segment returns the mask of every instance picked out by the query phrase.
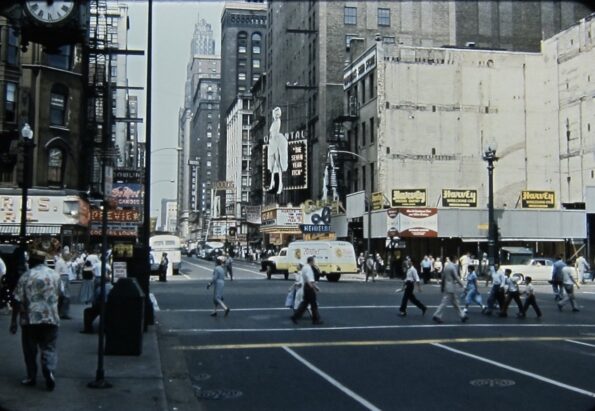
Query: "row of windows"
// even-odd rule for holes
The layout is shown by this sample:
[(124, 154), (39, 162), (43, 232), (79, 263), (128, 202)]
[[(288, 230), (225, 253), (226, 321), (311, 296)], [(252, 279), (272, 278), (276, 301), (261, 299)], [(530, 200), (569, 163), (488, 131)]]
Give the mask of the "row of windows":
[(376, 131), (374, 118), (370, 118), (368, 121), (364, 121), (354, 127), (353, 132), (353, 142), (355, 146), (351, 148), (357, 152), (359, 147), (363, 147), (367, 144), (374, 144), (375, 138), (375, 131)]
[[(380, 26), (389, 27), (391, 24), (391, 20), (390, 9), (386, 8), (377, 8), (377, 25)], [(357, 7), (349, 7), (345, 6), (344, 9), (344, 25), (357, 25)]]
[(361, 188), (359, 182), (359, 168), (354, 169), (353, 174), (353, 180), (351, 177), (351, 172), (347, 172), (347, 178), (348, 184), (351, 184), (351, 191), (353, 192), (361, 190), (367, 190), (366, 183), (366, 176), (367, 172), (366, 170), (367, 168), (369, 173), (370, 179), (370, 184), (369, 191), (374, 191), (375, 187), (375, 165), (372, 161), (368, 166), (365, 165), (361, 167)]
[[(65, 126), (66, 113), (68, 97), (68, 89), (64, 86), (56, 83), (51, 90), (49, 104), (49, 120), (51, 126)], [(18, 84), (14, 82), (5, 82), (4, 99), (4, 121), (13, 123), (17, 121), (17, 112)]]

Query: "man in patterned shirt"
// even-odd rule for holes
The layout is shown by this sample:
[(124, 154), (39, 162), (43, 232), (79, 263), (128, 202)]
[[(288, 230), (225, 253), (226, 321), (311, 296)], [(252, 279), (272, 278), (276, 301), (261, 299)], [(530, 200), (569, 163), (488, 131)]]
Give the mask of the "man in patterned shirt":
[(20, 320), (23, 352), (27, 370), (27, 377), (20, 383), (26, 386), (34, 386), (36, 382), (37, 370), (37, 352), (39, 347), (41, 354), (42, 373), (46, 381), (46, 388), (51, 391), (55, 388), (54, 372), (57, 364), (56, 344), (59, 324), (58, 303), (62, 285), (60, 278), (57, 272), (45, 265), (45, 259), (50, 254), (48, 242), (44, 241), (36, 241), (29, 247), (29, 268), (19, 279), (15, 292), (16, 305), (13, 310), (10, 328), (10, 333), (15, 334), (17, 330), (17, 315), (20, 314)]

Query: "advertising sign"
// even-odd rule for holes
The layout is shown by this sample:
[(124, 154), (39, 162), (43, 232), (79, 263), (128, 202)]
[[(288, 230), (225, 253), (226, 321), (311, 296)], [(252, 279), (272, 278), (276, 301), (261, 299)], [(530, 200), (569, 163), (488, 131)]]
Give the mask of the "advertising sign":
[(375, 192), (371, 194), (372, 210), (378, 210), (383, 209), (384, 205), (384, 197), (383, 192)]
[(451, 189), (442, 189), (442, 207), (452, 207), (473, 208), (477, 207), (477, 190)]
[[(88, 224), (89, 216), (88, 205), (77, 196), (43, 196), (29, 195), (27, 201), (27, 222), (46, 224), (75, 225), (77, 224), (84, 225)], [(21, 195), (4, 195), (0, 197), (0, 223), (9, 223), (16, 224), (20, 223), (21, 209)]]
[(114, 261), (112, 265), (114, 282), (115, 281), (116, 281), (120, 278), (126, 278), (127, 276), (127, 262), (123, 261)]
[(303, 222), (302, 210), (298, 208), (277, 208), (277, 214), (276, 225), (280, 226), (291, 227), (296, 227)]
[(143, 205), (142, 199), (144, 195), (143, 187), (141, 184), (129, 183), (113, 183), (112, 196), (116, 201), (117, 206), (128, 206), (126, 207), (135, 206), (139, 207)]
[(403, 238), (408, 237), (438, 237), (438, 214), (436, 208), (399, 208), (397, 214), (387, 214), (387, 232), (393, 233), (399, 237)]
[(246, 206), (244, 208), (245, 210), (245, 214), (246, 222), (252, 224), (261, 224), (262, 220), (261, 215), (261, 206)]
[(392, 207), (426, 207), (427, 198), (426, 189), (393, 189), (391, 199)]
[(550, 209), (555, 208), (555, 191), (522, 191), (521, 202), (521, 208), (543, 208)]
[(141, 174), (140, 170), (136, 169), (128, 168), (115, 168), (113, 172), (113, 181), (123, 183), (141, 183)]
[[(287, 140), (288, 160), (287, 169), (283, 173), (283, 190), (295, 190), (306, 189), (308, 186), (307, 182), (308, 166), (308, 147), (305, 130), (283, 134)], [(263, 145), (263, 167), (262, 171), (263, 177), (263, 189), (267, 192), (271, 184), (271, 173), (267, 166), (268, 162), (268, 145)]]
[[(130, 209), (126, 210), (121, 209), (119, 210), (108, 210), (108, 221), (113, 222), (141, 222), (141, 215), (139, 211)], [(94, 208), (91, 211), (91, 220), (94, 222), (102, 222), (102, 210)]]
[[(107, 225), (107, 237), (138, 237), (138, 226), (124, 223), (113, 223)], [(102, 225), (99, 223), (92, 223), (89, 232), (90, 236), (102, 236)]]

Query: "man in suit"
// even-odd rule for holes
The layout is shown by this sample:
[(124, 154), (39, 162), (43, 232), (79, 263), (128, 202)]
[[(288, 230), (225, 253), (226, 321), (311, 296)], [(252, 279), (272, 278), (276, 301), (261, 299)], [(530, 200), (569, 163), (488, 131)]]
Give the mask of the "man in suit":
[(441, 290), (443, 294), (442, 300), (432, 318), (435, 323), (442, 323), (442, 315), (445, 307), (449, 304), (456, 310), (462, 322), (466, 322), (468, 318), (461, 308), (457, 296), (455, 295), (457, 283), (461, 288), (464, 286), (459, 276), (457, 266), (451, 261), (457, 261), (455, 256), (451, 260), (446, 262), (442, 271), (441, 280)]

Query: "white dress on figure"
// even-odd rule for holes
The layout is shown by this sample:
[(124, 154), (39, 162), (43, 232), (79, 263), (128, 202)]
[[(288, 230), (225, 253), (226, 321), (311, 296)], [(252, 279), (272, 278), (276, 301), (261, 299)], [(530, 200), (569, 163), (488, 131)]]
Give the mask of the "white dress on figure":
[(273, 111), (273, 121), (270, 128), (267, 162), (267, 167), (271, 174), (271, 181), (269, 191), (274, 190), (275, 184), (275, 174), (277, 174), (279, 183), (277, 189), (277, 194), (281, 193), (283, 188), (282, 177), (282, 173), (288, 169), (288, 142), (285, 136), (280, 132), (281, 128), (281, 109), (277, 106)]

